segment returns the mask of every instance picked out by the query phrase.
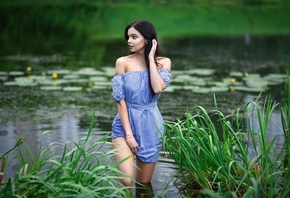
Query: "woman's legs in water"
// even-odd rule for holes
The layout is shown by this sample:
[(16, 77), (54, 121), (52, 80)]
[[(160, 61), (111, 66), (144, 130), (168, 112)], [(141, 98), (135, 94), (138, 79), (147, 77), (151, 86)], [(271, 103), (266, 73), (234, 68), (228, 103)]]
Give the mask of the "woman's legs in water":
[(124, 173), (123, 177), (122, 175), (121, 183), (125, 186), (132, 186), (133, 184), (132, 178), (134, 178), (134, 157), (130, 149), (127, 144), (125, 139), (122, 137), (118, 137), (112, 140), (113, 144), (113, 149), (116, 149), (116, 153), (114, 157), (116, 162), (117, 162), (124, 159), (125, 158), (127, 158), (127, 160), (126, 160), (120, 164), (119, 163), (118, 169)]
[(157, 163), (145, 163), (140, 160), (137, 157), (136, 160), (136, 164), (138, 168), (136, 170), (136, 180), (141, 183), (147, 183), (151, 182), (152, 176), (155, 168), (155, 164)]
[[(117, 162), (124, 159), (124, 158), (128, 158), (127, 160), (121, 163), (117, 168), (125, 174), (121, 180), (121, 183), (126, 186), (132, 186), (133, 184), (132, 178), (134, 177), (134, 168), (135, 170), (134, 162), (134, 158), (133, 154), (127, 144), (125, 139), (123, 137), (119, 137), (112, 140), (113, 144), (113, 149), (116, 149), (115, 160)], [(142, 162), (142, 161), (137, 158), (136, 159), (136, 166), (139, 168), (136, 168), (136, 181), (141, 183), (143, 184), (147, 184), (151, 182), (152, 177), (155, 167), (156, 163), (150, 163), (152, 164)]]

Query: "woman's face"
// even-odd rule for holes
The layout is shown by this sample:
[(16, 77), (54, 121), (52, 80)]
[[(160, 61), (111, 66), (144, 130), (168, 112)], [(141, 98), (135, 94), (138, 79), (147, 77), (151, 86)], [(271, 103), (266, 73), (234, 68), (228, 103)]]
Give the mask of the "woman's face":
[(146, 45), (146, 41), (144, 37), (133, 27), (131, 27), (130, 29), (129, 27), (127, 34), (128, 34), (128, 38), (127, 42), (131, 53), (136, 53), (136, 52), (144, 50)]

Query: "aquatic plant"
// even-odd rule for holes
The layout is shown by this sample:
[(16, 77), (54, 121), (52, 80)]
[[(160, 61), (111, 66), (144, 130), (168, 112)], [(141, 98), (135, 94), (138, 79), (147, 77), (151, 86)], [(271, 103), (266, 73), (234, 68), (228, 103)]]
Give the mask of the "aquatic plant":
[[(285, 105), (282, 105), (281, 116), (282, 127), (272, 119), (273, 112), (279, 108), (279, 104), (272, 101), (270, 95), (261, 102), (260, 97), (255, 101), (247, 102), (243, 108), (239, 108), (231, 115), (227, 116), (218, 110), (215, 96), (214, 98), (216, 109), (212, 112), (207, 112), (202, 106), (197, 106), (193, 108), (194, 115), (188, 111), (180, 118), (176, 121), (166, 123), (166, 131), (164, 137), (164, 150), (168, 151), (178, 166), (180, 177), (184, 184), (180, 190), (187, 196), (202, 195), (213, 197), (286, 197), (290, 194), (289, 169), (290, 141), (289, 128), (289, 97), (290, 93), (289, 84), (289, 74), (288, 77), (288, 84), (285, 89)], [(275, 145), (276, 137), (271, 139), (268, 135), (269, 125), (274, 121), (278, 129), (284, 130), (285, 144), (284, 149), (278, 150)]]
[[(24, 155), (20, 149), (16, 159), (19, 161), (19, 168), (15, 176), (4, 183), (0, 184), (0, 197), (129, 197), (130, 193), (127, 187), (122, 186), (119, 180), (121, 174), (117, 168), (119, 163), (112, 163), (111, 160), (114, 151), (102, 152), (102, 147), (106, 144), (111, 144), (106, 140), (108, 135), (102, 137), (94, 142), (92, 132), (94, 121), (94, 111), (93, 113), (88, 132), (86, 137), (81, 139), (72, 145), (68, 143), (64, 145), (61, 155), (54, 154), (59, 152), (60, 145), (54, 142), (44, 149), (40, 148), (39, 153), (35, 157), (29, 145), (26, 145), (29, 155), (30, 160)], [(47, 131), (44, 136), (48, 133)]]

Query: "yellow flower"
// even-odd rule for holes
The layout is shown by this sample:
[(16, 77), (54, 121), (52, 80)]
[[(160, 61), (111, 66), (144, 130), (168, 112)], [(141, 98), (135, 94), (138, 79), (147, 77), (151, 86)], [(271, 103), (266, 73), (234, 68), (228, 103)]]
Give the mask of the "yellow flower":
[(234, 79), (233, 77), (231, 80), (231, 83), (235, 83), (236, 81), (235, 77)]
[(249, 75), (246, 71), (244, 74), (245, 78), (246, 77)]
[(31, 67), (27, 67), (26, 71), (29, 72), (33, 69)]
[(55, 80), (58, 76), (58, 74), (57, 73), (53, 73), (52, 76)]

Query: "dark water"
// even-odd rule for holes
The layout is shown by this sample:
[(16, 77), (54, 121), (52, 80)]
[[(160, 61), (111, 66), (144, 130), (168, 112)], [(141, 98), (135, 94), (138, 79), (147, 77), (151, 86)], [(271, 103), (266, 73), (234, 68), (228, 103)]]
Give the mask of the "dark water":
[[(95, 123), (93, 131), (94, 139), (98, 139), (105, 134), (110, 133), (111, 123), (117, 111), (115, 103), (112, 98), (110, 87), (78, 91), (53, 91), (43, 90), (38, 86), (5, 86), (5, 82), (14, 81), (14, 76), (6, 77), (5, 72), (10, 71), (25, 71), (27, 67), (31, 67), (34, 74), (39, 76), (44, 72), (51, 70), (66, 69), (70, 71), (74, 71), (84, 67), (93, 67), (97, 69), (110, 68), (113, 76), (114, 61), (120, 56), (126, 55), (127, 51), (126, 43), (114, 41), (109, 43), (93, 44), (82, 50), (74, 49), (67, 51), (56, 51), (52, 54), (48, 53), (41, 54), (41, 50), (34, 54), (19, 53), (15, 54), (6, 54), (0, 57), (0, 71), (2, 71), (0, 82), (0, 154), (12, 147), (20, 137), (26, 138), (26, 142), (32, 147), (33, 151), (37, 152), (40, 142), (45, 147), (53, 142), (61, 142), (76, 141), (80, 138), (86, 136), (92, 112), (95, 111)], [(177, 86), (178, 88), (163, 93), (159, 102), (159, 107), (165, 120), (174, 120), (195, 105), (201, 105), (209, 111), (214, 109), (213, 97), (215, 93), (220, 110), (226, 114), (230, 114), (238, 107), (249, 101), (257, 99), (259, 91), (232, 90), (203, 92), (202, 90), (208, 88), (211, 81), (220, 82), (228, 78), (232, 78), (231, 73), (236, 72), (243, 74), (257, 74), (262, 77), (272, 74), (285, 74), (290, 67), (290, 36), (286, 35), (267, 37), (252, 37), (246, 34), (244, 37), (228, 38), (187, 38), (171, 40), (161, 40), (160, 44), (165, 55), (171, 58), (173, 80), (171, 86)], [(174, 183), (176, 167), (170, 158), (162, 152), (158, 161), (152, 183), (154, 193), (158, 194), (164, 190), (169, 182), (167, 197), (179, 197), (178, 191)], [(186, 88), (186, 82), (181, 85), (175, 76), (184, 75), (195, 69), (202, 69), (215, 70), (211, 75), (200, 75), (198, 79), (206, 79), (207, 84), (198, 87), (196, 92)], [(278, 83), (274, 85), (268, 85), (262, 95), (271, 94), (273, 100), (277, 102), (283, 102), (283, 83)], [(279, 112), (275, 112), (271, 127), (270, 137), (276, 135), (283, 137), (277, 126)], [(98, 56), (99, 63), (95, 58), (94, 54), (100, 51), (104, 54)], [(11, 176), (13, 172), (10, 167), (4, 178)], [(277, 138), (278, 147), (283, 144), (283, 138)], [(53, 131), (53, 133), (42, 135), (45, 131)], [(194, 86), (193, 82), (189, 82), (188, 86)], [(95, 49), (99, 47), (104, 50)], [(240, 84), (244, 86), (244, 81)]]

